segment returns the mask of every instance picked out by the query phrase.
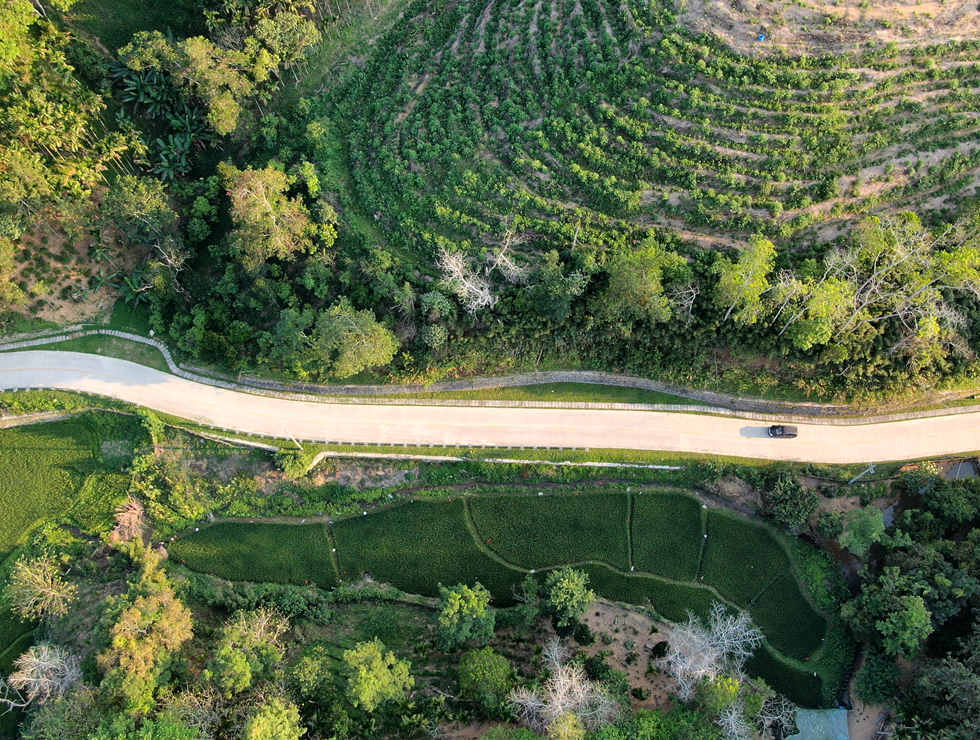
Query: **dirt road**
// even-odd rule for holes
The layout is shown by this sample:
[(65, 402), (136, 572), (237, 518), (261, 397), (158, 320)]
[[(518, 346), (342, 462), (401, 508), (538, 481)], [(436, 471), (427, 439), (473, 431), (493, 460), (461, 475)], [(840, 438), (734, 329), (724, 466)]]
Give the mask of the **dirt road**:
[(797, 440), (768, 439), (765, 422), (718, 416), (683, 413), (618, 410), (412, 406), (295, 401), (234, 391), (189, 381), (127, 361), (87, 354), (49, 351), (28, 351), (0, 354), (0, 389), (42, 387), (101, 394), (203, 423), (247, 433), (344, 442), (458, 445), (588, 447), (680, 451), (772, 459), (835, 463), (882, 462), (980, 450), (980, 412), (878, 424), (850, 425), (800, 424)]

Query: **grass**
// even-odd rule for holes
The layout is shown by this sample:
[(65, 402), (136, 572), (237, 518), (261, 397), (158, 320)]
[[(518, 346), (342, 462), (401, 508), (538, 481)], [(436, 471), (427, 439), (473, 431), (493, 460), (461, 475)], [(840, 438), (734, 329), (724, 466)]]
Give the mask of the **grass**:
[(722, 595), (736, 603), (747, 604), (778, 576), (790, 570), (789, 559), (779, 544), (765, 527), (712, 509), (708, 514), (707, 538), (700, 576), (704, 583), (714, 586)]
[(625, 523), (627, 519), (627, 498), (621, 494), (577, 493), (573, 495), (475, 497), (468, 504), (477, 533), (487, 546), (508, 561), (529, 568), (539, 569), (586, 561), (602, 561), (621, 569), (629, 568), (629, 556), (625, 534)]
[(206, 32), (201, 3), (194, 0), (172, 0), (166, 3), (155, 0), (81, 0), (71, 8), (68, 18), (70, 23), (91, 35), (97, 37), (110, 52), (114, 52), (127, 43), (135, 32), (152, 30), (171, 31), (178, 37), (202, 34)]
[(14, 311), (4, 311), (0, 313), (0, 336), (12, 334), (28, 333), (48, 330), (57, 328), (57, 323), (27, 315)]
[(12, 351), (47, 350), (89, 353), (126, 360), (150, 367), (165, 372), (170, 372), (161, 352), (153, 347), (142, 343), (116, 337), (103, 335), (91, 335), (80, 338)]
[(781, 652), (792, 658), (803, 659), (810, 655), (820, 646), (827, 627), (826, 620), (814, 611), (801, 595), (800, 587), (790, 573), (780, 576), (763, 591), (752, 603), (749, 610), (756, 625), (767, 635), (780, 635), (779, 646)]
[(385, 394), (385, 398), (407, 398), (445, 400), (483, 400), (557, 402), (582, 402), (660, 404), (698, 404), (695, 400), (671, 394), (641, 389), (585, 383), (569, 383), (551, 383), (511, 387), (482, 389), (469, 391), (439, 391), (398, 394)]
[(604, 598), (630, 603), (650, 605), (660, 616), (673, 621), (685, 620), (689, 611), (701, 617), (706, 617), (715, 598), (712, 592), (694, 585), (670, 583), (656, 578), (637, 576), (630, 576), (619, 574), (601, 565), (590, 565), (583, 568), (589, 575), (592, 588)]
[(443, 502), (413, 502), (386, 509), (369, 516), (355, 517), (337, 522), (332, 528), (338, 550), (342, 578), (346, 580), (356, 579), (366, 571), (376, 580), (388, 582), (405, 591), (431, 596), (438, 595), (438, 584), (451, 585), (478, 581), (490, 590), (498, 604), (511, 602), (511, 586), (521, 580), (522, 574), (495, 561), (479, 550), (465, 524), (462, 499)]
[[(110, 414), (85, 413), (67, 420), (0, 430), (0, 513), (0, 557), (5, 557), (10, 551), (38, 521), (71, 510), (75, 498), (90, 475), (105, 472), (126, 459), (134, 442), (143, 439), (141, 427), (133, 417)], [(107, 443), (103, 453), (102, 443)]]
[(634, 495), (632, 519), (632, 533), (634, 564), (640, 570), (656, 573), (675, 580), (693, 581), (697, 574), (703, 536), (701, 517), (701, 504), (690, 496), (665, 493)]
[(191, 536), (172, 543), (169, 548), (171, 555), (192, 569), (206, 571), (230, 580), (260, 582), (282, 582), (300, 585), (312, 582), (324, 588), (337, 585), (336, 573), (332, 562), (329, 542), (325, 524), (292, 525), (288, 524), (265, 524), (258, 526), (235, 522), (224, 522), (205, 528)]

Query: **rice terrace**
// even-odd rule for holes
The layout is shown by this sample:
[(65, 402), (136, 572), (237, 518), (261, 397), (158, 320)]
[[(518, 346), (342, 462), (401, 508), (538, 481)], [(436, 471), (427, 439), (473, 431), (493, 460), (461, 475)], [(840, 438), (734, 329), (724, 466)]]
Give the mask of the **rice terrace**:
[(91, 0), (4, 0), (0, 5), (0, 740), (789, 740), (975, 740), (980, 734), (980, 8), (972, 0)]

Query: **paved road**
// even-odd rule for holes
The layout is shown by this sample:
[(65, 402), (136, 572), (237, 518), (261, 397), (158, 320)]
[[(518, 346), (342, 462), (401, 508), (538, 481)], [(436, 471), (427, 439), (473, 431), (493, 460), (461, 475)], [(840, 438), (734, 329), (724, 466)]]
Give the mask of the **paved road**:
[(763, 422), (727, 417), (650, 411), (339, 404), (286, 400), (228, 390), (189, 381), (127, 361), (87, 354), (46, 351), (0, 353), (0, 388), (45, 387), (101, 394), (204, 423), (249, 433), (306, 439), (375, 443), (616, 448), (696, 452), (773, 459), (836, 463), (900, 460), (980, 450), (980, 412), (880, 424), (851, 426), (799, 424), (800, 436), (794, 440), (769, 440)]

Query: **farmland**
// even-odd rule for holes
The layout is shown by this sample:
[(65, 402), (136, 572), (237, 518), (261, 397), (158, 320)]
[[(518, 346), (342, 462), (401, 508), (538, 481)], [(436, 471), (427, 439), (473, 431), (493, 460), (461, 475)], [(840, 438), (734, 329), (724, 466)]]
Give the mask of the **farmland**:
[[(480, 495), (442, 502), (413, 500), (380, 511), (355, 515), (327, 525), (219, 523), (185, 535), (169, 546), (171, 554), (191, 568), (233, 579), (300, 583), (307, 579), (326, 585), (332, 582), (328, 560), (335, 554), (342, 581), (355, 582), (364, 574), (413, 594), (436, 595), (438, 586), (479, 581), (491, 591), (498, 606), (513, 603), (512, 589), (526, 573), (578, 562), (590, 574), (597, 592), (611, 599), (650, 605), (668, 619), (683, 620), (688, 611), (704, 615), (718, 595), (748, 610), (765, 632), (771, 657), (758, 659), (767, 676), (776, 682), (782, 673), (801, 670), (777, 655), (820, 662), (820, 647), (828, 625), (802, 594), (779, 538), (763, 526), (732, 516), (709, 512), (705, 558), (699, 569), (698, 557), (704, 537), (702, 508), (695, 499), (680, 493), (595, 493), (574, 489), (556, 495)], [(820, 687), (799, 677), (792, 681), (811, 688), (795, 695), (804, 703), (821, 703)], [(665, 558), (666, 547), (677, 546), (680, 566)], [(627, 566), (632, 557), (639, 564), (633, 571)], [(632, 554), (627, 533), (632, 526)]]

